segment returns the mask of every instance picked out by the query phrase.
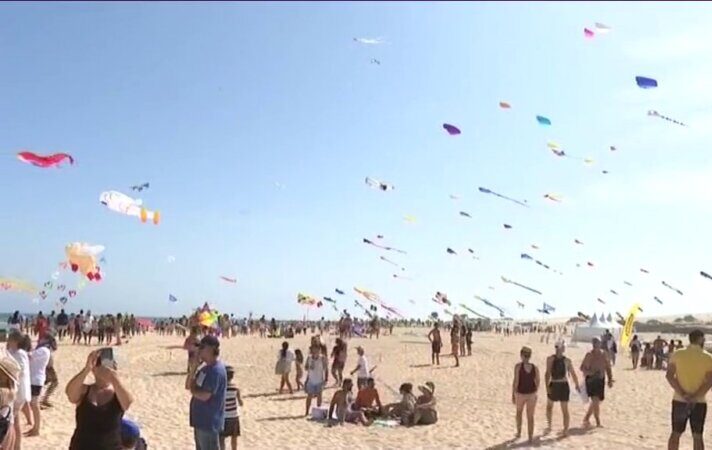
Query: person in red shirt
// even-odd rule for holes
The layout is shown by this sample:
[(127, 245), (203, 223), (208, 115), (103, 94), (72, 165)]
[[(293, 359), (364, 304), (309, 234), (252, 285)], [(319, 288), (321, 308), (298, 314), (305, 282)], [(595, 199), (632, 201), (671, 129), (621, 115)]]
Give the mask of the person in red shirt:
[(49, 324), (47, 318), (43, 316), (42, 311), (39, 311), (38, 315), (35, 321), (35, 331), (39, 339), (43, 339), (45, 336), (49, 327)]
[(366, 386), (359, 390), (355, 401), (353, 407), (354, 410), (358, 410), (363, 412), (367, 418), (375, 417), (381, 414), (383, 408), (380, 399), (379, 394), (375, 386), (375, 382), (373, 378), (368, 378)]

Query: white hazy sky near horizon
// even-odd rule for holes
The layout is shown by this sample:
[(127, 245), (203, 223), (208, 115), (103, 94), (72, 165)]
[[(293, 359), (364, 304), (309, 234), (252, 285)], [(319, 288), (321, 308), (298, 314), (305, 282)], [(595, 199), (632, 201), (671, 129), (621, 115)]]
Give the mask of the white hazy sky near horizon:
[[(557, 307), (556, 316), (597, 311), (626, 313), (634, 301), (644, 304), (645, 316), (712, 311), (707, 301), (712, 281), (699, 276), (700, 269), (710, 272), (712, 169), (709, 152), (712, 129), (711, 5), (694, 3), (374, 4), (86, 4), (0, 4), (0, 51), (13, 66), (0, 73), (0, 143), (4, 160), (0, 165), (1, 276), (16, 276), (42, 285), (62, 258), (65, 243), (79, 241), (106, 245), (105, 280), (82, 291), (66, 308), (102, 311), (130, 310), (148, 315), (182, 314), (207, 300), (229, 313), (300, 317), (308, 312), (296, 304), (297, 292), (331, 297), (355, 314), (353, 286), (369, 289), (409, 316), (423, 317), (442, 308), (430, 300), (436, 290), (493, 318), (497, 313), (472, 297), (480, 294), (518, 318), (534, 317), (544, 301)], [(98, 203), (98, 193), (146, 181), (152, 186), (140, 195), (149, 208), (162, 211), (163, 223), (157, 228), (105, 210)], [(43, 154), (63, 149), (77, 157), (75, 166), (44, 170), (22, 165), (12, 155), (25, 147)], [(385, 244), (408, 250), (408, 255), (384, 254), (405, 267), (412, 280), (393, 279), (394, 268), (378, 259), (382, 253), (360, 241), (383, 233)], [(36, 305), (23, 296), (1, 292), (8, 310), (56, 309), (56, 295)], [(594, 165), (552, 155), (545, 143), (558, 141), (568, 154), (597, 160)], [(477, 192), (479, 185), (530, 203), (529, 209)], [(582, 29), (598, 21), (613, 27), (611, 32), (586, 41)], [(362, 181), (368, 176), (396, 185), (391, 192), (370, 191)], [(645, 91), (634, 85), (637, 74), (658, 79), (659, 88)], [(519, 257), (524, 252), (565, 273), (559, 276)], [(542, 291), (543, 297), (501, 282), (501, 275)], [(353, 37), (386, 37), (384, 45), (358, 45)], [(463, 135), (450, 137), (440, 128), (445, 121), (461, 127)], [(687, 124), (684, 128), (646, 113), (653, 109)], [(564, 202), (556, 205), (542, 198), (547, 192), (563, 195)], [(328, 304), (308, 315), (336, 317)], [(552, 127), (538, 126), (535, 115), (550, 117)], [(683, 297), (662, 286), (662, 280), (684, 291)], [(76, 275), (62, 274), (62, 282), (76, 286)], [(240, 279), (236, 286), (218, 280), (221, 275)], [(405, 214), (419, 218), (416, 224), (403, 223)], [(472, 261), (466, 248), (473, 248), (481, 259)], [(510, 102), (512, 110), (499, 109), (498, 101)], [(169, 293), (180, 301), (168, 304)]]

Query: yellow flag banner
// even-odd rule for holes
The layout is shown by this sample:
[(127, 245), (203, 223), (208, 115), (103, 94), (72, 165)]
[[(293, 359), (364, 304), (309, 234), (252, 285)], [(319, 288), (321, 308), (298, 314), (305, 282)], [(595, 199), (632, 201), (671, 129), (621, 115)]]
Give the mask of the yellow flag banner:
[(623, 328), (620, 341), (621, 349), (627, 349), (629, 343), (633, 335), (633, 328), (635, 320), (637, 314), (640, 310), (640, 305), (637, 303), (631, 307)]

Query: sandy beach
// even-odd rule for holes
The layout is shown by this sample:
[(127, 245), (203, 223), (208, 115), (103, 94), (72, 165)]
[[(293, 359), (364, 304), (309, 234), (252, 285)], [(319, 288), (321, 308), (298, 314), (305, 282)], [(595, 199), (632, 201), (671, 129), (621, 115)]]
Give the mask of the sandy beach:
[[(420, 384), (429, 381), (435, 382), (440, 418), (436, 425), (411, 428), (365, 428), (352, 425), (328, 429), (304, 418), (304, 393), (277, 395), (278, 378), (273, 373), (276, 355), (281, 340), (240, 337), (222, 341), (222, 359), (236, 368), (236, 379), (245, 400), (241, 421), (243, 432), (238, 444), (243, 448), (338, 448), (361, 449), (386, 448), (529, 448), (525, 443), (510, 441), (514, 434), (514, 408), (510, 401), (513, 364), (517, 361), (519, 348), (525, 344), (533, 348), (533, 362), (541, 367), (553, 348), (553, 338), (548, 345), (540, 342), (540, 335), (505, 337), (489, 333), (479, 333), (474, 336), (473, 356), (461, 358), (461, 368), (452, 368), (453, 360), (444, 356), (439, 367), (431, 367), (425, 329), (396, 329), (393, 336), (385, 336), (378, 340), (354, 339), (350, 342), (347, 369), (351, 370), (356, 361), (355, 345), (362, 345), (376, 370), (377, 386), (384, 402), (393, 401), (399, 384), (407, 381)], [(671, 393), (662, 371), (631, 371), (629, 361), (622, 354), (614, 370), (615, 386), (607, 392), (602, 412), (603, 428), (584, 431), (580, 426), (585, 409), (583, 403), (572, 395), (572, 435), (562, 440), (556, 436), (561, 427), (560, 413), (555, 409), (553, 432), (548, 436), (541, 436), (545, 423), (545, 397), (540, 391), (537, 409), (537, 437), (541, 448), (582, 449), (622, 448), (663, 449), (668, 436)], [(185, 361), (184, 351), (169, 348), (181, 344), (182, 338), (150, 335), (135, 338), (118, 350), (121, 375), (135, 396), (135, 402), (127, 416), (139, 422), (151, 449), (194, 449), (188, 418), (189, 395), (183, 389)], [(62, 393), (67, 381), (84, 363), (89, 348), (61, 343), (55, 359), (61, 387), (54, 399), (56, 407), (46, 412), (41, 437), (24, 440), (23, 448), (53, 450), (67, 448), (74, 425), (74, 410)], [(567, 353), (577, 368), (588, 346), (568, 347)], [(291, 348), (307, 349), (309, 339), (302, 335), (290, 341)], [(692, 448), (689, 433), (682, 438), (681, 448)], [(325, 403), (331, 396), (333, 388), (325, 392)]]

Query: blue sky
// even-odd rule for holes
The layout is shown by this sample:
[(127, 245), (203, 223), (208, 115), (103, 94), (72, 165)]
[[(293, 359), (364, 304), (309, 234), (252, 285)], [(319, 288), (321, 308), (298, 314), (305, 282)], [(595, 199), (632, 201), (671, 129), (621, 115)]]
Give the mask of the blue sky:
[[(206, 300), (229, 312), (299, 318), (307, 311), (295, 303), (297, 292), (331, 296), (353, 312), (353, 286), (370, 289), (407, 314), (421, 317), (441, 309), (429, 299), (438, 290), (488, 316), (496, 313), (473, 298), (476, 293), (502, 306), (514, 317), (534, 317), (543, 300), (557, 307), (557, 315), (596, 311), (626, 312), (635, 301), (643, 303), (646, 315), (708, 311), (712, 282), (699, 277), (699, 270), (712, 270), (709, 258), (712, 181), (709, 147), (712, 131), (711, 5), (655, 2), (650, 4), (460, 3), (90, 4), (0, 4), (0, 200), (0, 276), (18, 277), (43, 285), (64, 257), (64, 244), (77, 241), (106, 245), (105, 280), (82, 291), (67, 307), (157, 315), (182, 313)], [(129, 186), (146, 180), (152, 187), (140, 195), (149, 208), (160, 210), (164, 219), (158, 228), (107, 210), (97, 201), (102, 190), (130, 192)], [(42, 170), (17, 161), (14, 155), (25, 148), (40, 153), (65, 151), (75, 156), (76, 165)], [(383, 253), (360, 242), (379, 234), (409, 255), (385, 254), (405, 266), (412, 280), (393, 280), (393, 268), (377, 258)], [(27, 296), (0, 292), (4, 310), (53, 309), (57, 295), (36, 305)], [(596, 159), (596, 165), (554, 157), (545, 145), (553, 139), (570, 154)], [(530, 202), (529, 209), (477, 192), (478, 185)], [(599, 21), (614, 28), (609, 34), (585, 41), (582, 29)], [(396, 190), (379, 193), (364, 186), (366, 175), (392, 183)], [(519, 258), (524, 251), (565, 273), (562, 277)], [(654, 91), (636, 88), (635, 75), (655, 77), (661, 85)], [(646, 115), (651, 108), (689, 124), (686, 129)], [(500, 282), (501, 275), (541, 290), (542, 297)], [(383, 37), (385, 43), (375, 46), (357, 44), (353, 37)], [(441, 127), (444, 121), (462, 128), (461, 136), (448, 136)], [(563, 204), (551, 204), (541, 197), (550, 191), (564, 196)], [(686, 293), (681, 297), (661, 285), (662, 279)], [(538, 126), (535, 115), (550, 117), (552, 127)], [(62, 282), (75, 287), (78, 276), (63, 273)], [(219, 275), (239, 278), (237, 286), (220, 281)], [(335, 317), (330, 307), (308, 313)], [(468, 259), (466, 248), (475, 249), (481, 260)], [(404, 223), (403, 215), (417, 216), (417, 224)], [(458, 257), (446, 254), (447, 246), (462, 251)], [(332, 293), (336, 287), (349, 291), (344, 298)], [(498, 101), (510, 102), (512, 110), (500, 110)], [(176, 305), (167, 302), (169, 292), (180, 299)], [(594, 270), (575, 267), (593, 261)]]

